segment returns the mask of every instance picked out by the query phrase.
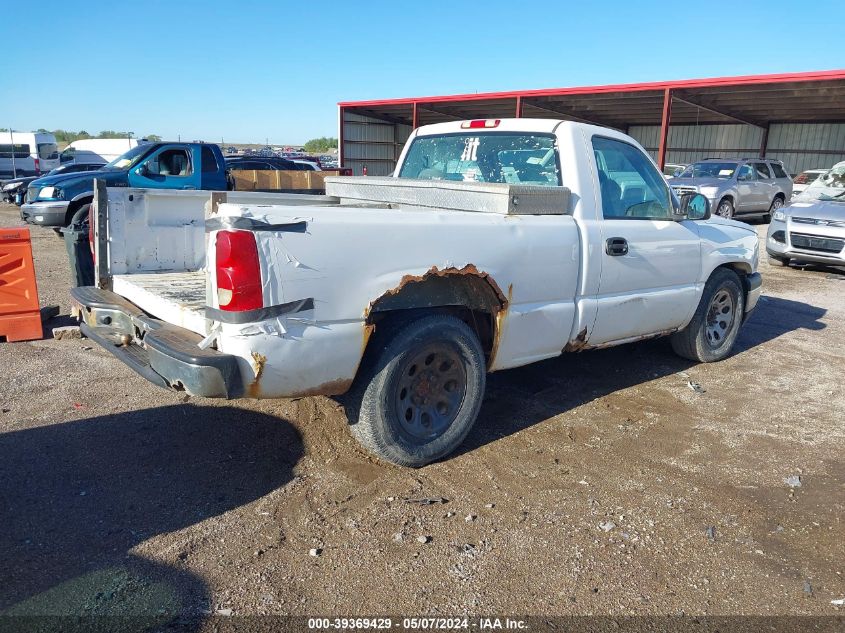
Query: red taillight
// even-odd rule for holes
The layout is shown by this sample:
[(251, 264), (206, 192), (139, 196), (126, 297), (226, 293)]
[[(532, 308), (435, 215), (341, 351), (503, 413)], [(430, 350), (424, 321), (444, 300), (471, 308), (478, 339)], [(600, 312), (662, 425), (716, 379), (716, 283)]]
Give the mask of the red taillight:
[(39, 175), (40, 173), (40, 160), (37, 158), (34, 159), (34, 164), (35, 170)]
[(804, 184), (808, 181), (808, 176), (805, 174), (799, 174), (801, 175), (797, 176), (793, 182), (796, 184)]
[(495, 128), (502, 122), (498, 119), (487, 119), (485, 120), (479, 120), (465, 121), (461, 123), (461, 127), (464, 129), (491, 128)]
[(228, 311), (243, 311), (263, 308), (263, 298), (260, 266), (255, 238), (253, 233), (246, 231), (219, 231), (216, 238), (216, 274), (218, 301), (219, 308)]

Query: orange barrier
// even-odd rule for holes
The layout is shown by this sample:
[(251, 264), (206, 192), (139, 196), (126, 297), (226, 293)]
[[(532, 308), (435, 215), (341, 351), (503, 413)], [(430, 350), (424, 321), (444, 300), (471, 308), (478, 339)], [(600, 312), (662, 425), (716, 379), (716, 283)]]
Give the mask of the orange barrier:
[(0, 230), (0, 340), (16, 341), (42, 339), (42, 329), (36, 280), (35, 276), (29, 228), (5, 228)]

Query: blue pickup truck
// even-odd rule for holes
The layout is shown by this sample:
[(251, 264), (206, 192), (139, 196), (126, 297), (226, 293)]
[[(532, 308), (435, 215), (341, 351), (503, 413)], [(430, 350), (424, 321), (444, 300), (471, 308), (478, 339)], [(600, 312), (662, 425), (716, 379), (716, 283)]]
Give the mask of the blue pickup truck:
[(27, 223), (58, 228), (70, 225), (76, 215), (86, 217), (93, 199), (94, 178), (104, 180), (109, 187), (120, 187), (176, 189), (217, 190), (223, 191), (227, 189), (226, 165), (220, 148), (216, 144), (172, 142), (157, 142), (138, 146), (128, 151), (98, 171), (44, 177), (30, 183), (25, 202), (21, 208), (21, 216)]

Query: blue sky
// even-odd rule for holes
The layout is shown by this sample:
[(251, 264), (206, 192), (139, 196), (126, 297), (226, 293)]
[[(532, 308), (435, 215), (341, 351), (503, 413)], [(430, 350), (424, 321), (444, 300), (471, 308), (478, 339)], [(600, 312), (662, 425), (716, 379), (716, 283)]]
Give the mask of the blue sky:
[(4, 21), (26, 25), (14, 31), (15, 46), (0, 45), (0, 127), (86, 130), (93, 133), (108, 129), (212, 141), (298, 143), (316, 136), (337, 136), (337, 101), (830, 69), (845, 67), (842, 21), (823, 17), (841, 14), (839, 2), (752, 1), (716, 3), (694, 0), (667, 2), (556, 2), (400, 0), (316, 1), (187, 0), (127, 2), (48, 0), (0, 0)]

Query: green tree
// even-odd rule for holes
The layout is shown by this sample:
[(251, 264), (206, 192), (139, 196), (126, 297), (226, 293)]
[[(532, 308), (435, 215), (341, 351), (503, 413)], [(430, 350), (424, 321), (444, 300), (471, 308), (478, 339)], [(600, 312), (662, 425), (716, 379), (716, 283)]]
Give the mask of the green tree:
[(311, 153), (318, 153), (325, 152), (337, 148), (338, 144), (337, 138), (327, 137), (323, 137), (310, 140), (303, 146), (304, 151)]
[(157, 142), (162, 140), (162, 136), (155, 134), (148, 134), (143, 137), (152, 142)]

